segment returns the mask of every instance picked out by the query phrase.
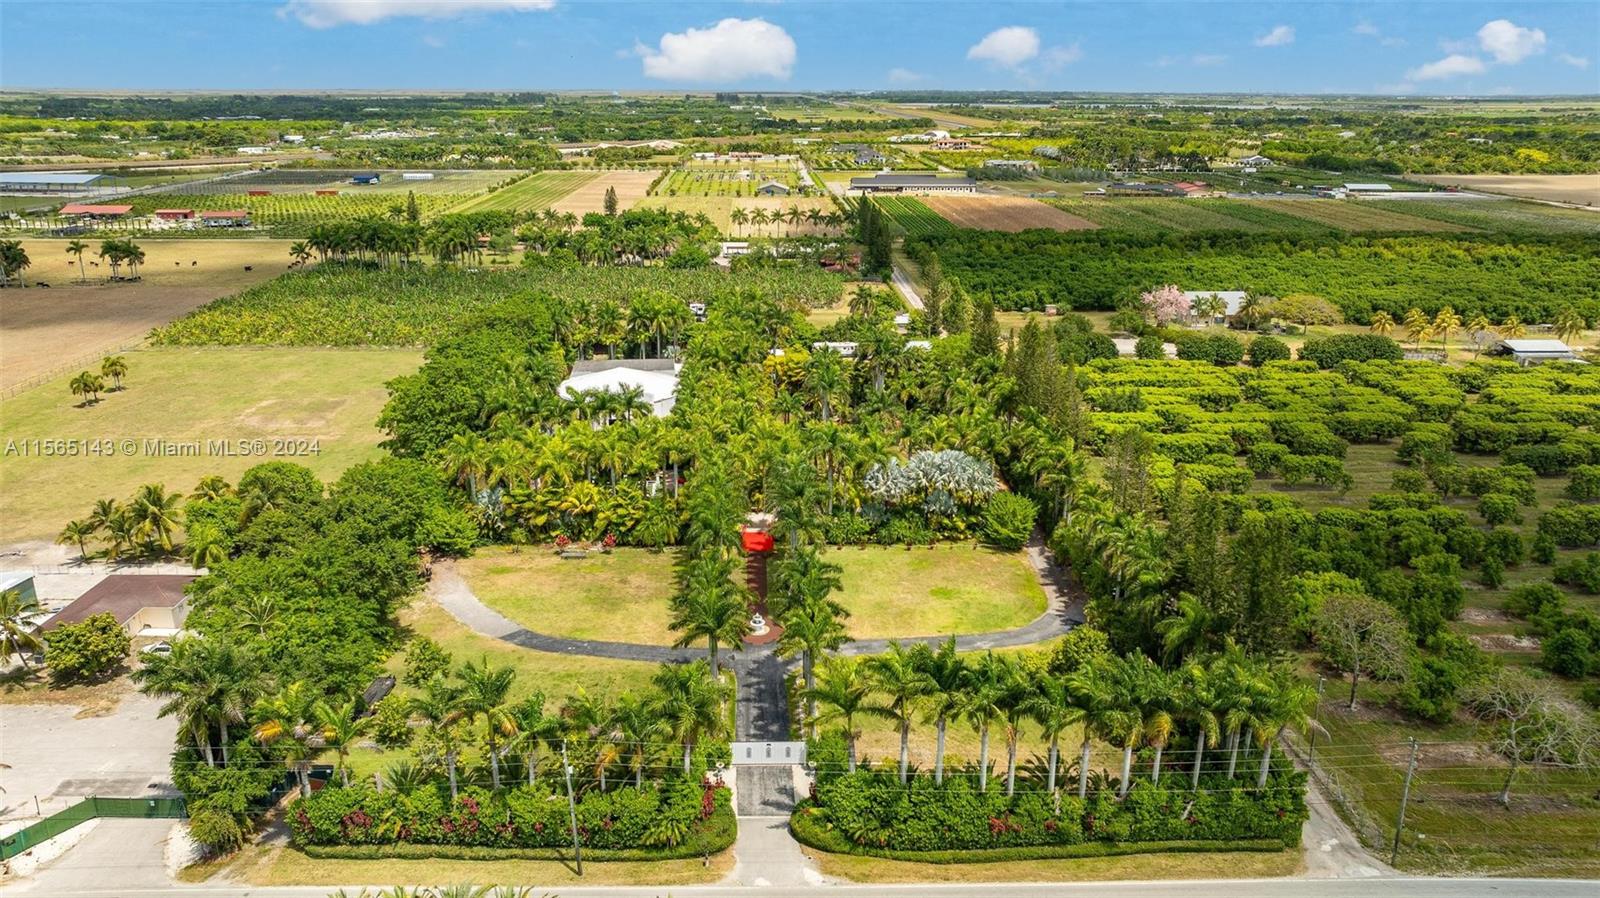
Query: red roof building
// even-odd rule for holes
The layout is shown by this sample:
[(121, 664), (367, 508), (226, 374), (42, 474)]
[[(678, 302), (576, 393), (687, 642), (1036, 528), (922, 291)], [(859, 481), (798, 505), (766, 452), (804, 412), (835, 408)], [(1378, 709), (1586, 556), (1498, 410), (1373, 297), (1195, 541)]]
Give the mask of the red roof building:
[(159, 219), (168, 220), (187, 220), (195, 218), (195, 212), (191, 209), (156, 209), (152, 214)]
[(128, 213), (134, 208), (130, 205), (109, 205), (74, 203), (68, 203), (61, 208), (59, 214), (93, 217), (110, 218), (118, 217)]

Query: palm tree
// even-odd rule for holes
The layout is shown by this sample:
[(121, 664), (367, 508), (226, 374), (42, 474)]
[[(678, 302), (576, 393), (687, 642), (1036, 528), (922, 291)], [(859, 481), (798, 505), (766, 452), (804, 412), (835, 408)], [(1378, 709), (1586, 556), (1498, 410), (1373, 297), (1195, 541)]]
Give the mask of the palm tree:
[(734, 207), (730, 213), (730, 222), (737, 228), (742, 229), (750, 220), (749, 214), (742, 207)]
[(989, 737), (991, 724), (1005, 713), (1003, 703), (1005, 695), (1004, 670), (991, 651), (969, 668), (962, 713), (978, 733), (980, 738), (979, 775), (980, 791), (986, 792), (989, 773)]
[(1059, 743), (1061, 734), (1083, 718), (1083, 712), (1077, 703), (1077, 696), (1066, 678), (1046, 676), (1037, 685), (1036, 689), (1025, 704), (1026, 712), (1041, 726), (1042, 736), (1049, 739), (1047, 790), (1059, 808), (1059, 797), (1056, 793), (1057, 774), (1059, 763)]
[(1419, 349), (1422, 341), (1431, 337), (1432, 333), (1433, 322), (1419, 309), (1413, 307), (1406, 314), (1403, 323), (1416, 348)]
[(805, 715), (809, 738), (815, 739), (816, 704), (813, 696), (817, 658), (826, 652), (836, 650), (849, 639), (842, 619), (849, 615), (842, 605), (824, 596), (818, 597), (809, 592), (816, 576), (812, 575), (806, 584), (797, 588), (806, 590), (803, 600), (790, 602), (780, 621), (783, 628), (777, 646), (778, 653), (785, 657), (800, 654), (803, 688), (807, 697)]
[(918, 664), (915, 653), (906, 649), (895, 640), (889, 644), (887, 652), (868, 658), (865, 662), (867, 678), (874, 688), (888, 697), (889, 702), (885, 709), (889, 718), (895, 721), (900, 735), (899, 780), (903, 786), (907, 781), (909, 760), (909, 736), (917, 702), (932, 686), (931, 680)]
[(674, 600), (674, 615), (669, 626), (680, 634), (674, 644), (678, 647), (687, 647), (703, 637), (707, 640), (709, 667), (712, 678), (718, 677), (718, 656), (719, 642), (735, 647), (749, 634), (751, 625), (749, 607), (740, 588), (732, 582), (728, 563), (712, 558), (701, 558), (691, 563), (684, 592)]
[(349, 787), (349, 773), (348, 758), (350, 750), (357, 745), (370, 726), (373, 718), (360, 715), (356, 699), (349, 699), (337, 706), (330, 705), (325, 701), (318, 701), (313, 708), (313, 713), (318, 729), (317, 733), (324, 748), (333, 750), (337, 757), (336, 768), (341, 775), (343, 786)]
[(76, 257), (77, 264), (80, 270), (80, 281), (87, 281), (83, 265), (83, 254), (89, 250), (91, 246), (83, 241), (75, 239), (68, 243), (66, 250), (67, 253)]
[(1265, 788), (1268, 776), (1273, 747), (1287, 729), (1293, 728), (1302, 732), (1309, 728), (1321, 728), (1314, 718), (1318, 698), (1316, 689), (1281, 667), (1270, 674), (1268, 710), (1264, 717), (1269, 725), (1258, 728), (1262, 754), (1258, 770), (1257, 789)]
[(1083, 727), (1083, 739), (1081, 743), (1078, 798), (1087, 799), (1087, 791), (1092, 740), (1097, 736), (1105, 738), (1125, 730), (1129, 714), (1121, 696), (1116, 694), (1114, 684), (1107, 672), (1112, 662), (1097, 662), (1086, 666), (1068, 677), (1068, 684), (1081, 715)]
[(24, 670), (29, 670), (28, 655), (42, 650), (43, 642), (30, 618), (41, 614), (42, 608), (34, 596), (26, 596), (18, 589), (7, 589), (0, 593), (0, 649), (4, 650), (4, 657), (15, 655), (19, 657)]
[(674, 739), (683, 745), (682, 768), (685, 776), (690, 776), (693, 748), (701, 737), (716, 737), (721, 731), (725, 720), (721, 710), (728, 690), (709, 673), (709, 668), (700, 661), (688, 664), (663, 666), (651, 681), (662, 696), (658, 714)]
[(561, 737), (561, 722), (558, 717), (547, 715), (544, 710), (545, 701), (542, 694), (536, 694), (519, 703), (512, 709), (517, 725), (517, 731), (508, 749), (520, 755), (523, 761), (529, 786), (535, 784), (540, 746), (553, 744)]
[(612, 713), (612, 724), (623, 752), (634, 775), (634, 787), (643, 787), (645, 768), (653, 745), (670, 734), (667, 724), (660, 716), (656, 703), (647, 698), (625, 694), (617, 703)]
[(968, 671), (965, 663), (957, 652), (955, 638), (951, 635), (936, 650), (921, 642), (913, 649), (916, 664), (926, 678), (927, 684), (923, 697), (926, 703), (928, 718), (936, 727), (935, 784), (942, 784), (944, 776), (946, 737), (949, 720), (961, 713), (966, 700), (965, 691)]
[(166, 492), (162, 484), (147, 484), (140, 487), (128, 505), (128, 511), (135, 523), (135, 535), (145, 541), (150, 548), (160, 547), (163, 552), (171, 552), (173, 545), (173, 534), (181, 521), (180, 504), (183, 498), (181, 494)]
[(309, 769), (314, 754), (309, 741), (319, 732), (315, 722), (315, 707), (318, 701), (312, 689), (302, 681), (296, 681), (281, 689), (277, 694), (258, 703), (255, 713), (257, 723), (252, 731), (253, 738), (262, 743), (278, 745), (279, 754), (297, 775), (304, 796), (310, 796)]
[(127, 375), (128, 367), (125, 357), (121, 356), (107, 356), (102, 362), (100, 373), (103, 377), (108, 377), (112, 378), (114, 390), (120, 391), (122, 387), (122, 378)]
[(1462, 319), (1451, 306), (1447, 305), (1440, 309), (1433, 320), (1432, 329), (1439, 337), (1444, 358), (1448, 359), (1448, 340), (1451, 331), (1462, 326)]
[(517, 720), (512, 708), (507, 702), (509, 691), (516, 678), (516, 670), (511, 667), (492, 668), (485, 656), (477, 662), (468, 661), (458, 673), (461, 686), (458, 696), (461, 713), (469, 724), (481, 718), (484, 725), (485, 744), (488, 750), (493, 788), (500, 789), (500, 752), (499, 739), (513, 737), (516, 732)]
[(227, 763), (230, 740), (229, 726), (244, 722), (248, 713), (261, 697), (265, 684), (265, 678), (256, 655), (243, 645), (216, 638), (182, 638), (174, 641), (170, 655), (154, 658), (131, 675), (143, 693), (166, 700), (157, 715), (178, 717), (181, 730), (189, 733), (199, 754), (210, 765), (215, 766), (217, 753), (210, 740), (210, 729), (217, 728), (223, 763)]
[(861, 734), (856, 724), (862, 716), (883, 716), (883, 709), (870, 703), (873, 689), (862, 664), (857, 659), (835, 656), (824, 663), (817, 678), (817, 685), (806, 693), (808, 699), (821, 704), (824, 708), (815, 719), (819, 723), (826, 723), (836, 720), (842, 722), (847, 745), (849, 773), (855, 773), (857, 764), (857, 740)]
[(1527, 327), (1522, 323), (1517, 315), (1513, 314), (1507, 317), (1497, 330), (1501, 337), (1505, 339), (1519, 339), (1527, 335)]
[(1485, 335), (1492, 331), (1492, 324), (1486, 315), (1478, 311), (1465, 325), (1469, 333), (1469, 337), (1474, 345), (1474, 359), (1477, 359), (1484, 347)]
[(289, 252), (293, 258), (295, 266), (303, 266), (309, 261), (312, 255), (312, 250), (306, 241), (295, 241), (289, 248)]
[(1581, 335), (1587, 324), (1583, 316), (1571, 307), (1566, 307), (1559, 311), (1555, 317), (1553, 324), (1554, 330), (1558, 337), (1570, 345)]
[(56, 543), (62, 545), (75, 545), (80, 553), (80, 562), (87, 562), (86, 544), (95, 534), (97, 527), (91, 522), (87, 520), (76, 520), (68, 522), (56, 539)]
[(68, 383), (73, 395), (82, 397), (85, 405), (98, 402), (98, 393), (104, 389), (104, 383), (102, 379), (88, 371), (83, 371), (77, 375)]
[(456, 771), (459, 752), (457, 725), (463, 717), (459, 686), (441, 677), (431, 682), (423, 692), (412, 697), (409, 703), (410, 714), (428, 721), (429, 731), (435, 741), (446, 767), (452, 800), (456, 798), (458, 791)]
[(1192, 791), (1198, 790), (1199, 780), (1206, 748), (1217, 746), (1220, 730), (1220, 723), (1216, 712), (1218, 698), (1211, 669), (1196, 663), (1191, 663), (1183, 671), (1184, 680), (1181, 709), (1181, 715), (1194, 725), (1195, 755), (1191, 766), (1190, 787)]
[(1371, 317), (1369, 328), (1372, 333), (1385, 336), (1392, 332), (1396, 324), (1392, 315), (1386, 311), (1381, 310), (1374, 313)]

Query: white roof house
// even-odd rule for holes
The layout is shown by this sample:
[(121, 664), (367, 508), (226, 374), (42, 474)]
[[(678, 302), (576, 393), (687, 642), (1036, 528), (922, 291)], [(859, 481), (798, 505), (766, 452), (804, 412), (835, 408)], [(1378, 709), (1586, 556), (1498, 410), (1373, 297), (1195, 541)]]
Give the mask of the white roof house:
[(1526, 365), (1547, 361), (1578, 361), (1576, 352), (1561, 340), (1555, 339), (1507, 339), (1501, 341), (1501, 348), (1519, 364)]
[(1342, 185), (1347, 192), (1362, 193), (1390, 192), (1392, 189), (1391, 185), (1384, 183), (1346, 183)]
[(631, 386), (641, 390), (644, 400), (652, 406), (652, 413), (657, 417), (665, 417), (670, 414), (675, 404), (675, 392), (681, 367), (670, 360), (652, 360), (581, 361), (574, 366), (572, 375), (558, 385), (557, 394), (570, 400), (581, 393), (595, 391), (620, 392)]

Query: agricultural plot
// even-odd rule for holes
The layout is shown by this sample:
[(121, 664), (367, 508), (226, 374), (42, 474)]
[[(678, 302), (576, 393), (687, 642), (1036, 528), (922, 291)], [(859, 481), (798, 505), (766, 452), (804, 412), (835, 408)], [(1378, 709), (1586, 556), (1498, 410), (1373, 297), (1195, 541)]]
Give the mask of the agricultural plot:
[(1349, 232), (1443, 232), (1471, 230), (1470, 228), (1447, 221), (1439, 221), (1407, 214), (1412, 204), (1407, 201), (1391, 208), (1379, 208), (1364, 200), (1260, 200), (1248, 202), (1251, 207), (1266, 209), (1323, 224), (1336, 229)]
[(586, 172), (548, 171), (533, 174), (505, 187), (470, 198), (449, 209), (451, 213), (494, 211), (541, 211), (552, 207), (561, 199), (594, 179), (596, 174)]
[(1417, 217), (1479, 229), (1506, 233), (1527, 234), (1563, 233), (1600, 235), (1600, 213), (1511, 200), (1473, 201), (1447, 200), (1412, 200), (1408, 201), (1369, 201), (1368, 205)]
[[(242, 209), (248, 211), (255, 227), (265, 227), (284, 234), (302, 234), (318, 224), (403, 213), (407, 202), (405, 194), (358, 194), (342, 192), (331, 196), (299, 193), (252, 196), (245, 194), (203, 194), (189, 195), (155, 194), (131, 198), (135, 215), (146, 215), (161, 208), (186, 208), (198, 211)], [(456, 194), (418, 194), (416, 200), (420, 215), (425, 220), (447, 211), (463, 200)]]
[(1307, 220), (1230, 200), (1216, 199), (1144, 198), (1093, 199), (1077, 198), (1048, 201), (1052, 206), (1092, 222), (1103, 228), (1145, 233), (1204, 231), (1282, 231), (1294, 233), (1324, 232), (1331, 229)]
[(955, 230), (955, 226), (937, 213), (921, 200), (909, 197), (881, 197), (873, 200), (894, 224), (910, 235), (938, 234)]
[[(758, 209), (770, 216), (776, 213), (786, 213), (791, 209), (798, 209), (804, 215), (813, 211), (822, 214), (835, 212), (835, 207), (828, 199), (817, 197), (771, 198), (755, 197), (740, 199), (728, 197), (679, 196), (675, 197), (653, 196), (640, 201), (640, 207), (667, 209), (671, 211), (706, 215), (723, 233), (733, 237), (774, 237), (835, 233), (837, 229), (806, 218), (797, 223), (792, 221), (772, 221), (762, 224), (751, 222), (748, 217)], [(734, 209), (742, 209), (747, 217), (743, 223), (734, 223), (733, 214)]]
[(775, 182), (793, 191), (798, 191), (801, 186), (797, 170), (788, 166), (754, 166), (742, 168), (729, 166), (703, 168), (691, 167), (674, 170), (652, 192), (658, 196), (754, 197), (758, 188), (768, 182)]
[(603, 211), (605, 193), (609, 190), (614, 190), (618, 198), (619, 209), (625, 211), (633, 207), (646, 196), (650, 185), (660, 173), (654, 170), (615, 170), (603, 172), (570, 192), (553, 204), (553, 211), (580, 215)]
[(1591, 206), (1600, 201), (1600, 174), (1550, 175), (1516, 175), (1482, 174), (1472, 175), (1441, 174), (1410, 176), (1414, 180), (1445, 186), (1459, 186), (1466, 189), (1540, 200), (1571, 203)]
[(1036, 200), (1018, 197), (1000, 196), (930, 196), (922, 199), (923, 204), (958, 227), (1012, 232), (1035, 228), (1044, 228), (1056, 230), (1079, 230), (1095, 228), (1094, 224)]
[(462, 321), (507, 297), (532, 294), (571, 295), (625, 303), (642, 292), (662, 290), (684, 301), (708, 302), (731, 291), (750, 289), (785, 297), (804, 305), (826, 305), (837, 299), (843, 288), (843, 279), (817, 268), (767, 268), (733, 274), (717, 270), (674, 270), (663, 268), (610, 267), (565, 269), (514, 269), (473, 272), (445, 266), (374, 270), (327, 264), (283, 275), (270, 282), (214, 302), (153, 333), (154, 343), (165, 345), (429, 346), (457, 329)]

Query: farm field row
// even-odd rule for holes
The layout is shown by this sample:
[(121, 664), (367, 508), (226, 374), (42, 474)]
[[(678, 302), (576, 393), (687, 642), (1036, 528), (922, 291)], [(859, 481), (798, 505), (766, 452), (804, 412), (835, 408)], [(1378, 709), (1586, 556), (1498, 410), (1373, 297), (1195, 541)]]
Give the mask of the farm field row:
[[(408, 198), (402, 194), (352, 194), (343, 192), (331, 196), (318, 196), (306, 193), (253, 196), (246, 194), (156, 194), (136, 197), (131, 200), (134, 215), (148, 215), (157, 209), (172, 208), (197, 210), (247, 210), (256, 226), (291, 226), (305, 228), (324, 223), (374, 216), (404, 214)], [(463, 199), (459, 194), (418, 194), (415, 202), (424, 221), (448, 210)]]
[(1510, 195), (1538, 200), (1573, 203), (1591, 206), (1600, 201), (1600, 174), (1549, 175), (1454, 174), (1408, 175), (1413, 180), (1445, 186), (1457, 186), (1470, 190)]
[(930, 196), (922, 199), (923, 204), (958, 227), (1014, 232), (1034, 228), (1046, 228), (1056, 230), (1081, 230), (1095, 228), (1093, 223), (1036, 200), (1010, 196)]
[(909, 197), (880, 197), (872, 200), (888, 217), (894, 224), (909, 235), (935, 234), (954, 230), (955, 226), (932, 209), (920, 199)]
[(654, 195), (663, 196), (753, 197), (760, 186), (769, 182), (776, 182), (791, 190), (801, 187), (797, 172), (791, 168), (761, 170), (743, 170), (681, 169), (672, 171), (653, 191)]
[(1311, 234), (1338, 231), (1423, 232), (1468, 230), (1454, 223), (1404, 214), (1404, 210), (1378, 209), (1366, 201), (1300, 200), (1261, 200), (1153, 198), (1063, 198), (1045, 200), (1051, 205), (1103, 228), (1148, 233), (1222, 230)]
[(650, 185), (660, 172), (654, 170), (611, 170), (597, 173), (594, 177), (580, 185), (555, 202), (551, 207), (555, 212), (581, 215), (603, 211), (605, 194), (610, 190), (615, 192), (620, 210), (625, 211), (633, 207), (646, 196)]
[(1566, 233), (1600, 235), (1600, 212), (1566, 208), (1512, 200), (1480, 201), (1366, 201), (1379, 208), (1401, 212), (1410, 215), (1482, 230), (1521, 234)]
[(495, 211), (540, 211), (553, 207), (559, 200), (593, 180), (597, 175), (587, 172), (548, 171), (536, 173), (501, 189), (476, 196), (459, 203), (448, 210), (453, 213)]
[(793, 198), (681, 196), (650, 196), (641, 201), (639, 206), (649, 208), (663, 208), (671, 211), (706, 215), (722, 232), (736, 238), (820, 234), (832, 232), (831, 228), (808, 221), (758, 224), (748, 222), (735, 224), (732, 217), (734, 209), (741, 209), (748, 215), (759, 209), (769, 214), (797, 209), (804, 213), (814, 210), (819, 213), (830, 213), (835, 211), (833, 204), (822, 197), (797, 197)]

